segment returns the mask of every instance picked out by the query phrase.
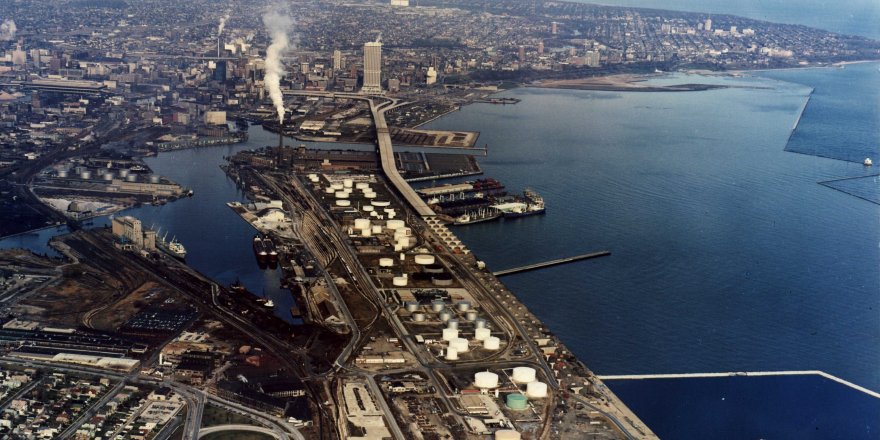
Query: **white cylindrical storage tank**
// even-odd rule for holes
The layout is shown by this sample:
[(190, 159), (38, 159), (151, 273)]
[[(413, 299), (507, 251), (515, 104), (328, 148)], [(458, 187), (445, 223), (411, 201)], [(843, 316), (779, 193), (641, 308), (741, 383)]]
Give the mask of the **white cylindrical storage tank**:
[(486, 371), (476, 372), (475, 375), (474, 383), (477, 388), (486, 389), (490, 389), (498, 387), (499, 382), (499, 378), (498, 374), (492, 372)]
[(466, 301), (459, 301), (456, 305), (456, 309), (460, 312), (465, 312), (469, 310), (471, 305), (470, 302)]
[(374, 214), (375, 214), (374, 209), (375, 209), (372, 205), (361, 206), (361, 210), (365, 212), (370, 212)]
[(458, 335), (459, 333), (457, 329), (453, 329), (447, 328), (442, 330), (442, 340), (447, 341), (451, 341), (455, 339), (458, 339)]
[(390, 202), (386, 201), (372, 201), (371, 204), (376, 207), (386, 207), (390, 206)]
[(336, 191), (335, 193), (335, 197), (337, 198), (344, 199), (348, 198), (349, 194), (348, 192), (344, 191)]
[(423, 265), (427, 265), (434, 264), (435, 260), (435, 256), (428, 254), (417, 254), (419, 255), (415, 255), (414, 260), (416, 264)]
[(358, 182), (355, 184), (355, 188), (358, 189), (362, 189), (369, 188), (369, 184), (366, 182)]
[(334, 194), (335, 192), (335, 191), (332, 187), (328, 187), (324, 189), (325, 194)]
[(80, 174), (80, 178), (84, 180), (86, 180), (91, 179), (92, 173), (89, 171), (82, 171)]
[(439, 318), (442, 322), (446, 322), (450, 320), (452, 316), (451, 312), (447, 310), (443, 310), (439, 312)]
[(475, 340), (480, 341), (484, 341), (490, 337), (491, 335), (491, 330), (490, 330), (486, 328), (475, 329)]
[(465, 314), (465, 319), (472, 322), (476, 320), (478, 316), (478, 313), (474, 310), (468, 310)]
[(330, 187), (337, 191), (345, 189), (342, 183), (332, 183)]
[(489, 350), (496, 350), (500, 349), (500, 338), (493, 336), (488, 336), (483, 342), (483, 348)]
[(445, 305), (444, 301), (436, 300), (431, 302), (431, 310), (436, 313), (442, 311)]
[(370, 212), (370, 217), (378, 218), (378, 214), (374, 211), (372, 212)]
[(405, 227), (405, 224), (403, 220), (395, 219), (391, 220), (388, 220), (386, 224), (386, 228), (393, 230), (396, 230)]
[(407, 237), (401, 237), (397, 239), (396, 240), (396, 245), (401, 246), (399, 247), (405, 248), (409, 246), (410, 244), (410, 239)]
[(520, 367), (516, 367), (513, 369), (512, 380), (516, 383), (523, 384), (535, 381), (536, 379), (536, 372), (535, 368), (522, 366)]
[(487, 327), (487, 323), (485, 319), (483, 318), (477, 318), (474, 322), (475, 328), (485, 328)]
[(547, 384), (539, 381), (534, 381), (527, 384), (526, 395), (530, 399), (539, 399), (547, 397)]
[(456, 331), (459, 327), (459, 323), (457, 319), (450, 319), (446, 321), (447, 325), (447, 328), (452, 329), (456, 329)]
[(392, 282), (393, 286), (398, 287), (403, 287), (407, 286), (408, 279), (406, 277), (400, 276), (396, 276), (398, 277), (393, 277)]
[(409, 312), (415, 312), (418, 308), (419, 304), (413, 301), (409, 301), (405, 303), (405, 309)]
[(108, 181), (112, 181), (114, 177), (113, 173), (112, 172), (108, 172), (103, 175), (103, 180)]
[(351, 201), (346, 199), (339, 199), (335, 201), (336, 206), (344, 207), (348, 207), (351, 206)]
[(521, 436), (519, 432), (512, 430), (505, 429), (503, 430), (499, 430), (494, 433), (494, 440), (521, 440)]
[(426, 319), (426, 315), (423, 313), (414, 313), (413, 316), (413, 320), (416, 322), (424, 322)]
[(467, 352), (469, 349), (469, 347), (467, 339), (461, 338), (456, 338), (449, 341), (450, 348), (456, 349), (460, 353)]
[(372, 236), (371, 229), (367, 228), (368, 229), (363, 229), (361, 232), (361, 237), (370, 237)]
[(447, 348), (445, 358), (447, 360), (458, 360), (458, 351), (452, 348)]
[(375, 192), (365, 192), (363, 196), (367, 199), (373, 199), (377, 196)]
[(137, 174), (130, 174), (124, 179), (128, 182), (136, 182), (137, 180)]
[(67, 170), (59, 170), (57, 174), (58, 177), (61, 178), (67, 178), (68, 176), (69, 175)]
[(353, 186), (353, 180), (351, 179), (344, 179), (343, 182), (343, 187), (346, 188), (352, 188)]
[(365, 218), (359, 218), (354, 220), (354, 228), (357, 230), (369, 229), (371, 225), (370, 220)]
[(382, 267), (392, 267), (394, 264), (394, 260), (391, 258), (380, 258), (379, 261), (379, 266)]
[(383, 212), (388, 213), (394, 213), (395, 211), (395, 209), (393, 208), (387, 207), (389, 208), (383, 208)]
[(119, 172), (119, 176), (123, 178), (127, 177), (129, 175), (130, 171), (129, 169), (121, 169)]
[(383, 232), (383, 228), (380, 226), (375, 225), (373, 226), (372, 226), (371, 230), (373, 234), (380, 234)]

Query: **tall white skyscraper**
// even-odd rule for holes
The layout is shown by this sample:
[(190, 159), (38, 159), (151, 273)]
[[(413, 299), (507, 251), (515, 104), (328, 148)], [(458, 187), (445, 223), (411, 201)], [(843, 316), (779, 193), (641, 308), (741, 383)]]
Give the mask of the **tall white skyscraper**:
[(378, 94), (382, 92), (381, 83), (381, 51), (382, 43), (378, 42), (368, 42), (364, 44), (364, 79), (361, 93), (368, 94)]
[(342, 60), (342, 54), (340, 50), (334, 50), (333, 55), (333, 70), (337, 70), (335, 71), (341, 70), (344, 68)]
[(704, 29), (707, 31), (711, 31), (712, 29), (712, 22), (711, 18), (707, 18), (704, 23)]

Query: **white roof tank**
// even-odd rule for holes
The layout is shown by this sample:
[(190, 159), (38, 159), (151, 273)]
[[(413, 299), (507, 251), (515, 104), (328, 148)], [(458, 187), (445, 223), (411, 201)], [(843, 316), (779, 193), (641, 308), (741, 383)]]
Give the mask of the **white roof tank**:
[(368, 229), (371, 227), (371, 223), (369, 219), (363, 218), (358, 218), (354, 220), (354, 228), (357, 230), (361, 230)]
[(442, 330), (442, 339), (445, 341), (451, 341), (458, 338), (459, 331), (456, 329), (447, 328)]
[(489, 350), (496, 350), (500, 349), (500, 338), (493, 336), (488, 336), (483, 342), (483, 348)]
[(546, 398), (548, 389), (547, 384), (539, 381), (535, 381), (527, 383), (526, 396), (530, 399), (537, 399)]
[(522, 366), (520, 367), (516, 367), (513, 369), (512, 380), (516, 383), (523, 384), (535, 381), (536, 379), (536, 372), (535, 368)]
[(427, 265), (434, 264), (435, 262), (435, 258), (433, 255), (427, 254), (417, 254), (419, 255), (415, 255), (414, 260), (416, 264), (423, 265)]
[(469, 349), (469, 345), (467, 339), (461, 338), (456, 338), (449, 341), (450, 348), (454, 348), (460, 353), (467, 352)]
[(445, 359), (448, 360), (458, 360), (458, 351), (452, 348), (447, 348), (446, 353)]
[(492, 372), (486, 371), (476, 372), (474, 383), (477, 388), (485, 389), (489, 389), (498, 387), (499, 382), (499, 378), (498, 374)]
[(382, 267), (392, 267), (394, 264), (394, 260), (391, 258), (380, 258), (379, 261), (379, 266)]
[(484, 341), (490, 337), (491, 336), (491, 332), (492, 331), (487, 328), (480, 328), (475, 330), (475, 340), (480, 341)]
[(335, 202), (336, 206), (345, 207), (351, 206), (351, 201), (346, 199), (337, 199)]
[(393, 286), (398, 287), (403, 287), (407, 286), (407, 281), (408, 281), (407, 277), (399, 276), (392, 278), (392, 282)]

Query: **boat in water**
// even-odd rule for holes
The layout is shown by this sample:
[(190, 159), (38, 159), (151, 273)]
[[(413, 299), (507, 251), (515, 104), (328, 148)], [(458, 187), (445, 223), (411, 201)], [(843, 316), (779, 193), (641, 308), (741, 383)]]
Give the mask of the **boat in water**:
[(502, 216), (502, 211), (489, 207), (491, 208), (484, 208), (474, 211), (467, 212), (455, 218), (453, 225), (465, 225), (496, 220)]
[(865, 158), (863, 162), (863, 165), (869, 167), (870, 167), (874, 164), (873, 163), (871, 158)]
[(265, 246), (263, 239), (259, 235), (255, 235), (253, 239), (253, 249), (259, 263), (264, 264), (268, 261), (268, 252)]
[(273, 241), (269, 238), (263, 238), (262, 241), (267, 253), (268, 258), (270, 262), (278, 262), (278, 253), (275, 245)]
[(170, 242), (166, 240), (167, 236), (167, 232), (163, 237), (159, 238), (157, 233), (156, 247), (172, 256), (181, 260), (184, 260), (187, 254), (185, 247), (173, 237)]
[(530, 189), (525, 189), (522, 199), (516, 201), (501, 203), (491, 207), (501, 211), (503, 217), (510, 218), (542, 214), (546, 213), (546, 208), (542, 197)]

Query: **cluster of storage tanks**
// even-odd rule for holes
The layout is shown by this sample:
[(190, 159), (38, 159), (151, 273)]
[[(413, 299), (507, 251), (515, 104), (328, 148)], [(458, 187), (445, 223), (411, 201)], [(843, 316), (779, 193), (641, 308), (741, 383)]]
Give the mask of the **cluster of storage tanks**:
[[(77, 178), (83, 180), (95, 180), (109, 182), (117, 178), (130, 182), (138, 182), (138, 175), (125, 168), (117, 170), (118, 174), (114, 174), (113, 170), (105, 168), (90, 168), (82, 166), (78, 166), (74, 168), (64, 167), (56, 170), (56, 175), (58, 179)], [(157, 175), (152, 175), (148, 178), (150, 183), (160, 183), (161, 178)]]
[[(510, 409), (517, 410), (521, 410), (526, 409), (528, 400), (546, 399), (548, 392), (548, 384), (537, 380), (536, 375), (536, 370), (531, 367), (520, 366), (514, 368), (510, 377), (514, 385), (521, 391), (521, 386), (525, 384), (525, 392), (514, 392), (507, 394), (505, 403)], [(474, 385), (481, 390), (491, 390), (499, 387), (499, 374), (489, 371), (481, 371), (474, 374)]]
[[(447, 345), (443, 355), (446, 360), (453, 361), (458, 360), (460, 354), (469, 351), (471, 346), (471, 341), (463, 337), (464, 332), (460, 327), (462, 323), (460, 319), (473, 325), (474, 331), (473, 342), (484, 349), (492, 351), (500, 349), (500, 338), (491, 335), (486, 319), (480, 318), (477, 311), (472, 309), (469, 301), (460, 301), (454, 305), (454, 311), (447, 307), (446, 301), (434, 300), (427, 309), (432, 313), (436, 315), (437, 319), (447, 326), (441, 330), (441, 338)], [(411, 314), (411, 319), (415, 322), (420, 323), (427, 321), (427, 314), (420, 310), (421, 306), (416, 302), (405, 302), (404, 309)]]

